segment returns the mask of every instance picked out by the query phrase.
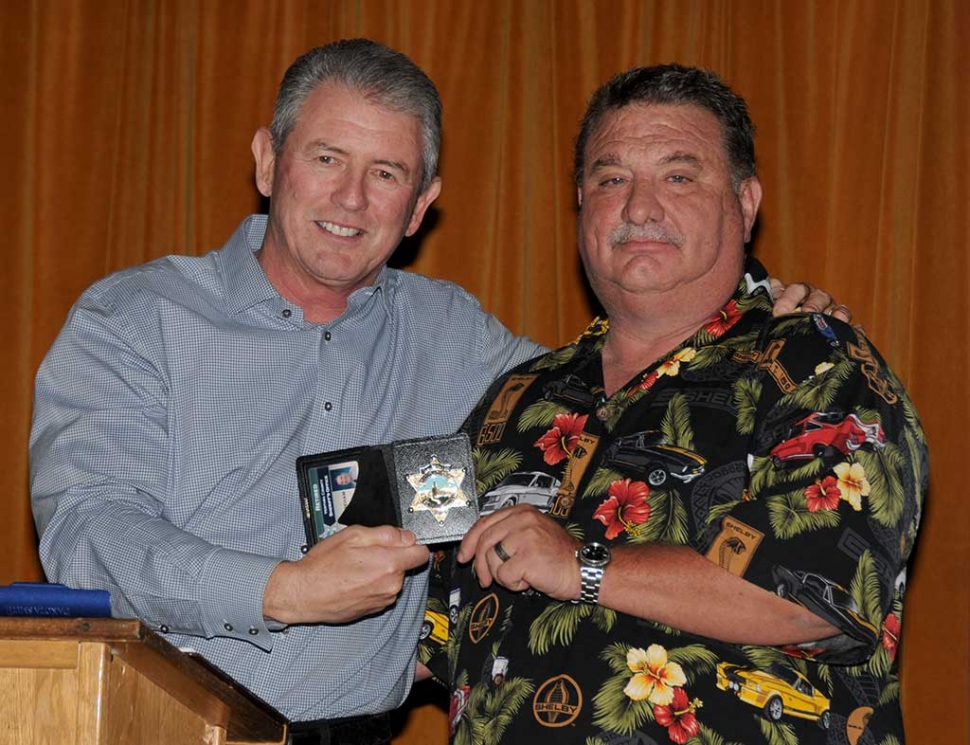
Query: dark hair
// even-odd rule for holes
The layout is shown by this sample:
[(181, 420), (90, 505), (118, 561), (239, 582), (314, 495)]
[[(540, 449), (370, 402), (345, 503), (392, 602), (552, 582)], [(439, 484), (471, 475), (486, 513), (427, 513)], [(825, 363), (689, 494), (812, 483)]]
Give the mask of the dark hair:
[(741, 182), (756, 175), (754, 147), (754, 126), (750, 118), (744, 99), (733, 91), (715, 74), (708, 70), (670, 64), (636, 68), (616, 75), (593, 94), (581, 123), (580, 131), (575, 144), (574, 175), (577, 185), (581, 184), (585, 165), (585, 151), (589, 138), (608, 113), (635, 104), (694, 105), (711, 112), (721, 124), (725, 151), (728, 157), (733, 185), (737, 189)]
[(422, 169), (420, 190), (424, 191), (436, 175), (441, 141), (441, 101), (436, 87), (427, 75), (405, 55), (376, 42), (366, 39), (346, 39), (315, 48), (298, 58), (287, 70), (281, 83), (270, 128), (275, 153), (280, 153), (291, 130), (295, 124), (310, 93), (324, 83), (335, 82), (361, 93), (378, 105), (396, 112), (413, 116), (420, 124), (422, 136)]

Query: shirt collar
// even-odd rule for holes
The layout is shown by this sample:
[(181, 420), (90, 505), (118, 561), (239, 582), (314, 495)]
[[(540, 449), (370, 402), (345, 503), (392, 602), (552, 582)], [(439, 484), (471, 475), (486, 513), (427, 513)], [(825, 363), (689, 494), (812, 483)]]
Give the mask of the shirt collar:
[[(250, 215), (239, 226), (227, 242), (221, 254), (222, 269), (225, 279), (227, 311), (234, 314), (266, 301), (276, 300), (283, 304), (287, 303), (269, 281), (258, 262), (256, 254), (262, 245), (268, 224), (268, 217), (264, 215)], [(380, 301), (386, 313), (390, 314), (390, 308), (397, 284), (396, 272), (384, 265), (372, 285), (358, 289), (348, 299), (347, 312), (364, 306), (373, 298)]]

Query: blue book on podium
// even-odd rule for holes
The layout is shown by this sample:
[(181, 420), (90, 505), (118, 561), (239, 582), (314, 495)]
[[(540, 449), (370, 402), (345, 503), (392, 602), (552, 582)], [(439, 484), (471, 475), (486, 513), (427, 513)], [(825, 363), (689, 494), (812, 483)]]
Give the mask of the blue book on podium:
[(16, 582), (6, 586), (0, 586), (0, 616), (86, 617), (111, 617), (110, 596), (109, 591), (99, 590), (73, 589), (61, 584)]

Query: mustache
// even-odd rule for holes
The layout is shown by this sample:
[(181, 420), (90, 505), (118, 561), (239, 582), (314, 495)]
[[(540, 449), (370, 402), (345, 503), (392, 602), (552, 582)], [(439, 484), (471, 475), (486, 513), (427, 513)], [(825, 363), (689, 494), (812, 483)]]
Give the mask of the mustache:
[(666, 243), (673, 245), (679, 248), (683, 245), (684, 241), (681, 236), (653, 223), (642, 225), (635, 225), (631, 223), (624, 223), (609, 233), (609, 243), (612, 248), (632, 240), (642, 240)]

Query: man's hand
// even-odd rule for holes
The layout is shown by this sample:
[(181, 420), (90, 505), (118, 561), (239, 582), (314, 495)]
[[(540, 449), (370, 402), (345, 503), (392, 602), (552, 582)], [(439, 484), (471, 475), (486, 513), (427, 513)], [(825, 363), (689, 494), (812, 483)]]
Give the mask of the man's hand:
[(499, 510), (480, 519), (465, 536), (460, 546), (458, 560), (463, 563), (474, 559), (474, 565), (479, 583), (485, 588), (494, 581), (514, 592), (532, 588), (558, 600), (578, 599), (580, 592), (580, 573), (575, 553), (580, 544), (563, 529), (560, 524), (527, 504)]
[(806, 283), (794, 283), (786, 286), (777, 278), (769, 278), (775, 303), (773, 311), (773, 316), (780, 316), (800, 311), (805, 312), (821, 312), (830, 315), (851, 324), (852, 312), (847, 306), (840, 304), (834, 304), (831, 296), (823, 290), (813, 287)]
[(405, 572), (428, 563), (429, 551), (425, 546), (415, 544), (415, 534), (395, 527), (387, 526), (372, 528), (349, 526), (313, 547), (300, 561), (280, 563), (271, 574), (264, 591), (263, 602), (263, 615), (282, 623), (343, 623), (381, 611), (394, 603), (402, 587)]

